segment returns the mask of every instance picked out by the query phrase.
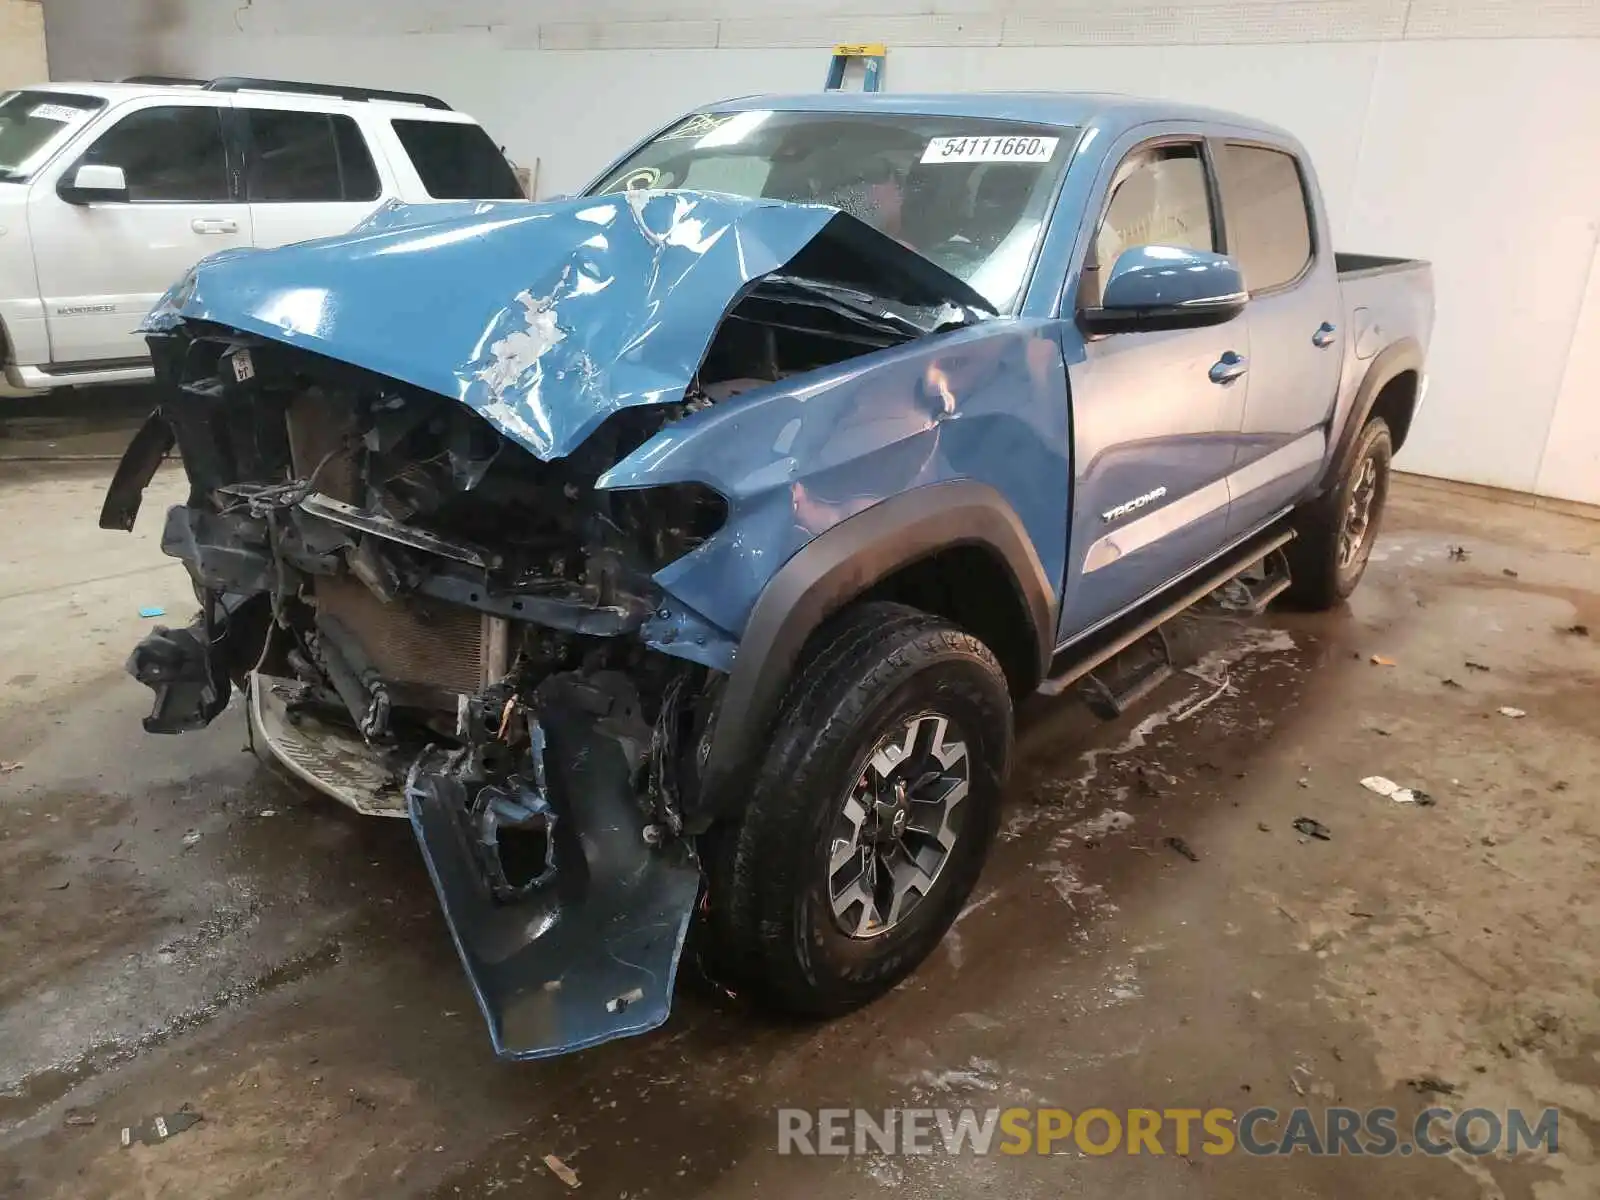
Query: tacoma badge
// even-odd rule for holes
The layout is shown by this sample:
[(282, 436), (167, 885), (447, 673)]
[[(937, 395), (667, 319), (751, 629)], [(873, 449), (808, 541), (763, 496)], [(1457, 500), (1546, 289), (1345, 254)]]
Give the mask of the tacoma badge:
[(1167, 489), (1162, 486), (1106, 511), (1102, 515), (1103, 521), (1109, 523), (1138, 510), (1153, 502), (1162, 498), (1166, 495)]

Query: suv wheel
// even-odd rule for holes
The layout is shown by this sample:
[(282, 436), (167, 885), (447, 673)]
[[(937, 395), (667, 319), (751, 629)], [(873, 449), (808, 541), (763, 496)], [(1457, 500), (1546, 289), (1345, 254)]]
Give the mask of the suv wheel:
[(894, 986), (934, 949), (970, 894), (994, 836), (1011, 747), (1011, 703), (1005, 675), (986, 646), (948, 622), (899, 605), (872, 602), (847, 613), (829, 629), (787, 695), (772, 746), (757, 770), (750, 802), (737, 827), (725, 830), (709, 858), (711, 931), (717, 956), (734, 976), (783, 1009), (810, 1015), (838, 1015), (868, 1002)]

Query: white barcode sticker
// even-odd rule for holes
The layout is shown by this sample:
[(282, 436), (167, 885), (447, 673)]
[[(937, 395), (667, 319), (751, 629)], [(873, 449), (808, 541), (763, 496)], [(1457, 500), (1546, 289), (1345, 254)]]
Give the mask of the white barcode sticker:
[(1059, 142), (1058, 137), (1008, 136), (952, 136), (931, 138), (921, 158), (922, 163), (958, 162), (977, 163), (1018, 162), (1046, 163), (1052, 159)]
[(73, 122), (87, 115), (86, 110), (55, 104), (41, 104), (36, 106), (29, 111), (29, 117), (60, 122)]
[(234, 374), (237, 382), (242, 383), (251, 379), (256, 376), (250, 351), (246, 349), (240, 349), (234, 353), (231, 360)]

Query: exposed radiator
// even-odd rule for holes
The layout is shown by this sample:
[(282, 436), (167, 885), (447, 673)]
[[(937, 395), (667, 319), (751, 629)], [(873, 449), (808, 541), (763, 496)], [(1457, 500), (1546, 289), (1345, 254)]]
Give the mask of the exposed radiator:
[[(507, 668), (508, 622), (464, 607), (430, 600), (401, 599), (387, 605), (352, 575), (316, 578), (313, 587), (319, 613), (337, 618), (359, 644), (384, 679), (401, 684), (424, 685), (456, 693), (473, 693), (501, 676)], [(362, 504), (355, 463), (347, 451), (334, 453), (353, 430), (353, 415), (348, 403), (315, 390), (296, 399), (289, 408), (288, 427), (296, 474), (302, 477), (323, 464), (315, 489), (347, 503)]]
[(400, 683), (430, 685), (458, 693), (475, 693), (505, 668), (503, 648), (497, 665), (490, 650), (502, 621), (463, 607), (429, 601), (401, 600), (385, 605), (365, 585), (350, 576), (316, 579), (315, 593), (320, 613), (337, 618), (357, 641), (384, 679)]
[(355, 419), (351, 403), (345, 397), (328, 394), (314, 388), (295, 397), (288, 406), (287, 425), (294, 471), (300, 479), (318, 470), (314, 489), (346, 503), (361, 504), (354, 461), (349, 448), (355, 444)]

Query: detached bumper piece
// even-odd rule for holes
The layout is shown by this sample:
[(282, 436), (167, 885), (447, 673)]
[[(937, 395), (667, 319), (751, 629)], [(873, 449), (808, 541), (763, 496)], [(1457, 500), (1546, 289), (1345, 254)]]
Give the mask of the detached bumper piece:
[(550, 1057), (655, 1029), (669, 1016), (677, 966), (698, 894), (701, 873), (687, 840), (660, 845), (635, 784), (646, 747), (589, 714), (552, 708), (528, 725), (531, 743), (523, 770), (475, 791), (458, 769), (459, 759), (419, 760), (406, 787), (412, 821), (451, 932), (500, 1058), (519, 1060)]
[(211, 639), (204, 623), (199, 621), (189, 627), (178, 629), (159, 627), (136, 646), (125, 667), (130, 675), (156, 692), (152, 714), (142, 720), (145, 732), (174, 734), (204, 727), (226, 707), (231, 694), (231, 682), (211, 648)]
[(202, 610), (187, 627), (176, 629), (159, 626), (136, 646), (126, 663), (127, 672), (156, 693), (152, 713), (142, 721), (144, 729), (149, 733), (176, 734), (205, 727), (228, 706), (235, 678), (242, 678), (246, 665), (259, 657), (268, 622), (267, 597), (214, 593), (204, 598)]
[(269, 757), (291, 775), (365, 815), (403, 818), (408, 814), (399, 771), (392, 768), (387, 758), (363, 742), (348, 726), (320, 719), (315, 712), (294, 708), (294, 702), (306, 688), (298, 681), (253, 672), (248, 683), (248, 709), (252, 742), (258, 756)]

